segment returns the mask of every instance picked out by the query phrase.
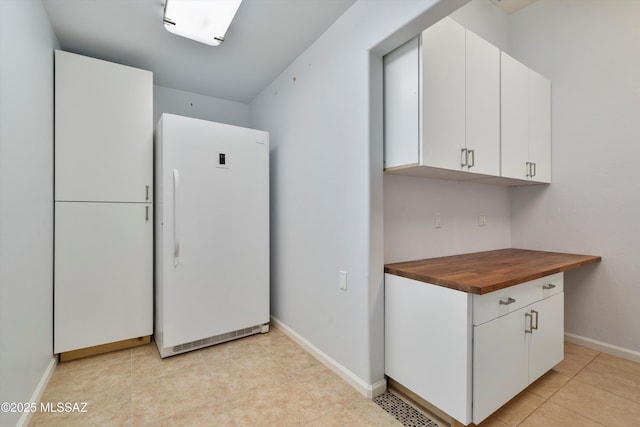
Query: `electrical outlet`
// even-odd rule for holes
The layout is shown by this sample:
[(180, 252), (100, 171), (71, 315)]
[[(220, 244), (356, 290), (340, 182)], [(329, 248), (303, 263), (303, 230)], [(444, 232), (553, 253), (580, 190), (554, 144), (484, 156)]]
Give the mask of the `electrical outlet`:
[(339, 274), (339, 288), (342, 290), (346, 291), (347, 289), (347, 272), (343, 271), (340, 271)]
[(479, 214), (478, 217), (478, 226), (486, 226), (487, 222), (487, 218), (486, 215), (482, 214)]

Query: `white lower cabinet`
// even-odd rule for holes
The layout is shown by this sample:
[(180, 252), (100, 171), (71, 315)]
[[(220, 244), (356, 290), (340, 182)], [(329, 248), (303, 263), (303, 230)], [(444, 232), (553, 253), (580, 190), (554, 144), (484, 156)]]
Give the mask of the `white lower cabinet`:
[(474, 326), (473, 365), (473, 379), (474, 383), (473, 398), (473, 405), (474, 421), (484, 419), (528, 385), (528, 374), (527, 370), (528, 356), (528, 351), (526, 339), (524, 332), (525, 325), (524, 308), (479, 326)]
[(532, 305), (532, 310), (538, 311), (537, 318), (533, 317), (534, 324), (538, 326), (528, 335), (529, 343), (529, 383), (533, 382), (562, 360), (564, 356), (564, 293), (560, 293)]
[(478, 422), (484, 419), (563, 359), (563, 293), (560, 293), (478, 326), (474, 326), (473, 365), (473, 407), (474, 421)]
[(60, 353), (152, 334), (152, 252), (148, 249), (152, 246), (153, 230), (152, 205), (143, 203), (111, 203), (55, 202), (55, 282), (54, 307), (54, 353)]
[(558, 273), (482, 295), (472, 294), (385, 273), (385, 374), (459, 422), (467, 425), (473, 422), (478, 424), (562, 360), (564, 354), (563, 273)]

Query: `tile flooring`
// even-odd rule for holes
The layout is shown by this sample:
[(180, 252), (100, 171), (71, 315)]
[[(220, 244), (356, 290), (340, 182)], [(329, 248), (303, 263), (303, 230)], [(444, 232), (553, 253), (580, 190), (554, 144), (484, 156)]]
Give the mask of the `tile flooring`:
[(42, 397), (42, 402), (88, 402), (87, 413), (35, 413), (29, 426), (279, 426), (402, 426), (395, 419), (370, 400), (363, 396), (292, 341), (278, 329), (272, 327), (270, 333), (257, 335), (161, 360), (154, 344), (64, 363), (58, 365)]
[[(330, 426), (402, 426), (399, 422), (371, 401), (365, 398), (302, 349), (275, 327), (267, 334), (258, 335), (161, 360), (154, 344), (141, 347), (59, 364), (42, 398), (42, 402), (88, 402), (87, 413), (35, 413), (30, 426)], [(640, 364), (567, 343), (565, 347), (565, 360), (482, 423), (481, 427), (530, 426), (631, 426), (640, 424)]]

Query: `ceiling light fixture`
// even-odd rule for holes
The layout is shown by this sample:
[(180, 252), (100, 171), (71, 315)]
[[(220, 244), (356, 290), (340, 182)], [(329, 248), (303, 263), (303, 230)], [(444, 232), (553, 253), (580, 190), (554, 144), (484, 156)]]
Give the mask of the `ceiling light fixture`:
[(242, 0), (166, 0), (164, 10), (164, 25), (167, 30), (177, 35), (191, 39), (212, 46), (216, 46), (222, 43), (225, 35), (239, 7)]

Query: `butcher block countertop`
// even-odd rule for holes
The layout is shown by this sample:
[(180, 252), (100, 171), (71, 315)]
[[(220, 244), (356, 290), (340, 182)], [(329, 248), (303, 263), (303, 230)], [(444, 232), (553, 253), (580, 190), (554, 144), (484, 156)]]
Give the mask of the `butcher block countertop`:
[(484, 294), (556, 273), (574, 269), (589, 264), (601, 261), (601, 256), (582, 255), (517, 249), (512, 248), (497, 250), (396, 263), (385, 264), (385, 273), (391, 274), (474, 294)]

